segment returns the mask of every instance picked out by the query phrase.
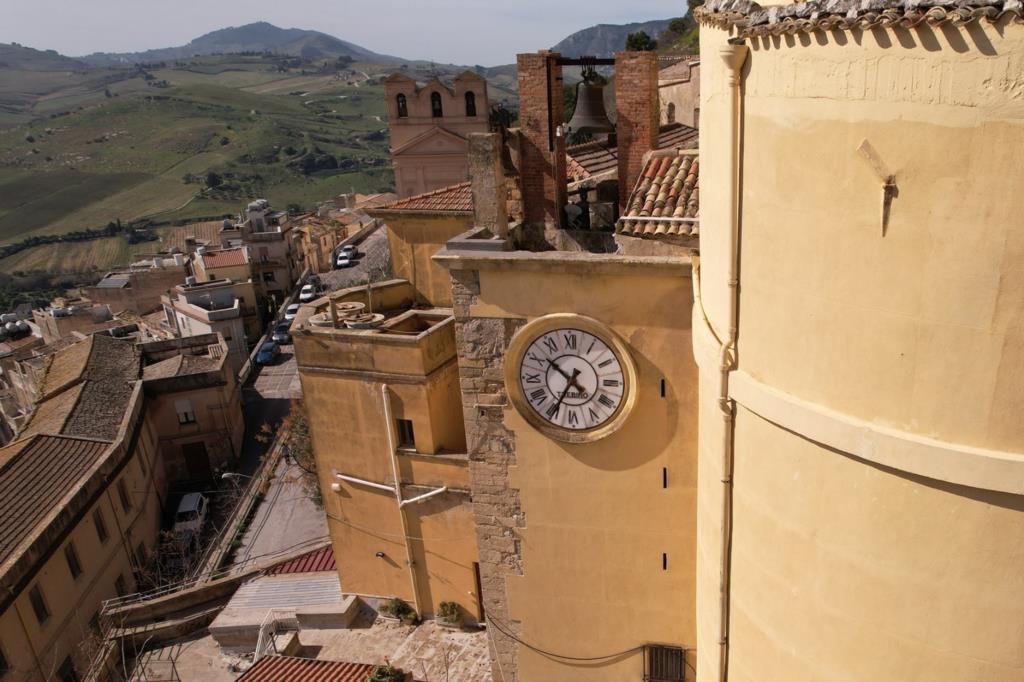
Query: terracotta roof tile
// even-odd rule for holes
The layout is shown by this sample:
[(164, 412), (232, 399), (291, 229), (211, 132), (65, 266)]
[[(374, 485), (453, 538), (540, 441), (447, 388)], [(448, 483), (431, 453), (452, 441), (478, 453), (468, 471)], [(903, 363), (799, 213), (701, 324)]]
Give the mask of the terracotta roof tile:
[(691, 150), (655, 153), (649, 158), (627, 203), (626, 210), (617, 224), (617, 232), (635, 237), (654, 238), (680, 238), (698, 235), (699, 201), (698, 183), (699, 165), (696, 152)]
[(336, 565), (332, 545), (327, 546), (304, 554), (289, 561), (278, 564), (266, 571), (271, 575), (291, 574), (336, 571)]
[[(567, 174), (570, 181), (577, 181), (609, 171), (618, 169), (617, 147), (608, 145), (605, 141), (594, 141), (567, 148)], [(659, 133), (657, 149), (685, 148), (690, 149), (697, 149), (699, 133), (697, 129), (678, 123), (662, 126)]]
[(243, 247), (241, 248), (226, 249), (207, 251), (202, 257), (204, 266), (206, 269), (244, 265), (249, 262), (248, 253), (247, 249)]
[(363, 682), (376, 666), (367, 664), (299, 658), (285, 656), (271, 655), (260, 659), (257, 663), (239, 678), (239, 682)]
[(58, 507), (61, 500), (77, 488), (77, 483), (98, 462), (111, 443), (61, 436), (37, 435), (26, 441), (16, 443), (0, 450), (0, 564), (5, 563), (17, 547), (32, 534), (38, 524)]
[(467, 213), (473, 212), (473, 202), (470, 182), (464, 182), (406, 198), (382, 206), (379, 210), (386, 211), (433, 212), (452, 213), (450, 212)]
[(80, 379), (85, 371), (92, 348), (94, 336), (90, 336), (85, 339), (58, 351), (50, 356), (47, 370), (42, 385), (41, 395), (44, 399)]

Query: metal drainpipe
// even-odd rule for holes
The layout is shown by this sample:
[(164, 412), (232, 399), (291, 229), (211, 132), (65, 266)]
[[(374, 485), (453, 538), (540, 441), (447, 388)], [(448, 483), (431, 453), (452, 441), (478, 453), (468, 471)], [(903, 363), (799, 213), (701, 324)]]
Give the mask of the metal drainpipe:
[(404, 544), (406, 551), (413, 597), (413, 605), (418, 615), (422, 617), (423, 613), (420, 607), (418, 583), (406, 516), (402, 497), (397, 450), (395, 441), (393, 412), (389, 395), (389, 388), (388, 384), (382, 384), (381, 389), (387, 438), (387, 442), (394, 478), (394, 491), (398, 512), (400, 517)]
[(728, 678), (728, 660), (731, 560), (734, 440), (735, 428), (735, 406), (729, 396), (729, 375), (735, 368), (738, 327), (738, 293), (739, 279), (738, 248), (740, 220), (739, 207), (740, 172), (739, 168), (740, 128), (742, 109), (741, 72), (749, 49), (740, 38), (732, 38), (718, 52), (727, 66), (730, 95), (729, 135), (730, 145), (728, 162), (729, 174), (729, 254), (727, 280), (728, 286), (729, 327), (725, 341), (721, 347), (720, 363), (719, 404), (723, 419), (722, 472), (721, 481), (723, 485), (721, 520), (721, 563), (720, 567), (719, 680), (725, 682)]

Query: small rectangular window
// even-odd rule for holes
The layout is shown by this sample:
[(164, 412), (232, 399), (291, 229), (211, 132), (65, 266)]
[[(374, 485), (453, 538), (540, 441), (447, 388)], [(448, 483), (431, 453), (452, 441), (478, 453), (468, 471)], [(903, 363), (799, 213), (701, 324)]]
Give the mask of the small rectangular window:
[(50, 613), (47, 606), (39, 585), (37, 584), (29, 591), (29, 597), (36, 619), (41, 626), (49, 619)]
[(64, 550), (66, 561), (73, 580), (79, 578), (83, 572), (74, 544), (70, 542), (65, 546)]
[(267, 271), (262, 274), (263, 282), (275, 282), (275, 276), (273, 271)]
[(105, 544), (109, 536), (109, 535), (101, 509), (96, 509), (93, 514), (93, 519), (98, 538), (101, 544)]
[(398, 447), (403, 448), (415, 448), (415, 441), (413, 423), (411, 420), (401, 419), (397, 420), (398, 440)]
[(685, 682), (685, 650), (675, 647), (650, 645), (645, 648), (645, 674), (644, 681), (649, 682)]
[(123, 509), (126, 513), (132, 510), (132, 504), (123, 478), (117, 482), (117, 491)]
[(123, 597), (127, 592), (126, 583), (123, 575), (119, 575), (115, 581), (115, 591), (118, 596)]
[(196, 423), (196, 418), (193, 405), (189, 399), (175, 400), (175, 407), (179, 423), (183, 425), (188, 424)]
[(57, 679), (61, 682), (79, 682), (80, 679), (74, 667), (73, 662), (70, 656), (67, 656), (64, 660), (57, 672)]

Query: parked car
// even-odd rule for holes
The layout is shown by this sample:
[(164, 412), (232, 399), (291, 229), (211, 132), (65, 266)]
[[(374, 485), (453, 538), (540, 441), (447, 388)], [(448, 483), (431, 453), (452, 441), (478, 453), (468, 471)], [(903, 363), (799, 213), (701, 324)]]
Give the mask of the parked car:
[(262, 364), (268, 364), (273, 362), (279, 354), (279, 346), (277, 342), (273, 341), (268, 341), (261, 346), (257, 354), (256, 359), (257, 363)]
[(286, 322), (282, 322), (275, 327), (271, 339), (278, 344), (291, 344), (290, 327), (290, 323)]
[(315, 299), (319, 293), (316, 287), (311, 284), (307, 284), (302, 287), (299, 296), (299, 301), (304, 303), (309, 302)]
[(201, 533), (208, 509), (208, 500), (202, 493), (189, 493), (183, 496), (178, 506), (172, 531), (173, 535), (178, 538), (186, 538), (190, 533), (197, 536)]
[(356, 259), (359, 255), (358, 246), (349, 244), (343, 247), (340, 255), (344, 255), (350, 259)]
[(353, 264), (351, 259), (346, 255), (344, 253), (340, 253), (337, 259), (336, 264), (336, 268), (345, 268), (349, 267)]
[(286, 309), (284, 320), (290, 322), (294, 320), (300, 307), (301, 304), (295, 303), (289, 305)]

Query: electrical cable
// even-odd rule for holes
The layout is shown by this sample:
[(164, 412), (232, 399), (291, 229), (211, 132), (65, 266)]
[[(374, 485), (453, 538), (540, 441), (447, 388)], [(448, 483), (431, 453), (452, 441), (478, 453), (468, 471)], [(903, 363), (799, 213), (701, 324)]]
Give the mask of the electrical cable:
[(616, 653), (592, 657), (580, 657), (564, 655), (548, 651), (524, 641), (511, 633), (499, 625), (497, 621), (490, 615), (486, 615), (485, 619), (489, 624), (493, 624), (497, 630), (507, 637), (529, 649), (548, 657), (553, 658), (571, 661), (587, 662), (604, 661), (641, 651), (645, 648), (643, 644)]

